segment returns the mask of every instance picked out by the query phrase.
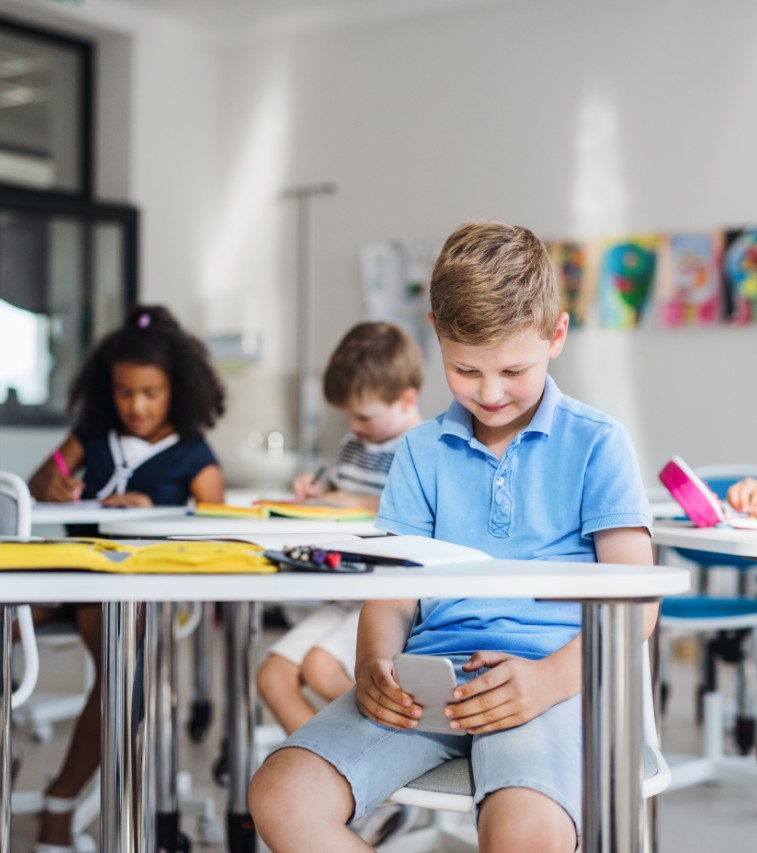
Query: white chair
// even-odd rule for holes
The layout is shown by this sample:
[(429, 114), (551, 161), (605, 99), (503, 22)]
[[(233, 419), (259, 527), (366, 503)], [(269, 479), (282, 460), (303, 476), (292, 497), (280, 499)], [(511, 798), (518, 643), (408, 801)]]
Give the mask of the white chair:
[[(392, 794), (386, 801), (433, 810), (434, 814), (431, 824), (394, 840), (390, 839), (376, 848), (381, 853), (461, 853), (478, 850), (477, 837), (472, 817), (474, 786), (469, 759), (461, 758), (445, 762)], [(660, 748), (656, 725), (649, 658), (645, 643), (643, 683), (643, 742), (644, 776), (642, 795), (645, 800), (662, 792), (670, 785), (671, 772)], [(645, 850), (653, 850), (655, 830), (649, 811), (645, 829)]]
[[(753, 647), (757, 625), (757, 601), (748, 588), (749, 575), (757, 566), (754, 560), (687, 549), (673, 548), (674, 553), (698, 565), (701, 595), (676, 597), (662, 601), (660, 623), (664, 664), (669, 655), (668, 645), (675, 636), (696, 634), (699, 638), (700, 668), (696, 718), (702, 725), (702, 752), (695, 756), (670, 756), (672, 775), (671, 789), (675, 789), (736, 774), (755, 779), (757, 775), (757, 765), (752, 754), (755, 741), (755, 717), (747, 693), (747, 637), (751, 636)], [(723, 697), (718, 688), (716, 674), (718, 659), (735, 665), (738, 684), (735, 721), (735, 740), (742, 756), (726, 756), (724, 746), (725, 718)], [(700, 467), (695, 471), (720, 498), (724, 499), (730, 485), (746, 476), (757, 477), (757, 465), (727, 464)], [(728, 596), (706, 595), (710, 570), (717, 567), (729, 568), (737, 573), (739, 594)]]
[[(9, 472), (0, 472), (0, 535), (28, 538), (31, 532), (31, 499), (26, 483), (18, 476)], [(37, 696), (33, 691), (39, 667), (38, 650), (29, 606), (18, 607), (18, 616), (24, 659), (24, 676), (12, 699), (14, 725), (25, 718), (29, 708), (38, 707)], [(78, 806), (73, 818), (73, 831), (77, 838), (78, 849), (82, 851), (97, 850), (94, 840), (80, 834), (99, 814), (99, 785), (94, 784)], [(13, 813), (39, 812), (43, 806), (43, 795), (41, 791), (12, 792), (11, 807)]]

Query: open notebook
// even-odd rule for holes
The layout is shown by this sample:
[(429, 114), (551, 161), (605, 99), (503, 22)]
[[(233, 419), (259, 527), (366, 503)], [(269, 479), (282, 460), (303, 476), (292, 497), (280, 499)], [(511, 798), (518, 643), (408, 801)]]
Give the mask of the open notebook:
[(698, 527), (711, 527), (716, 525), (729, 526), (735, 528), (757, 530), (757, 518), (738, 512), (720, 499), (680, 456), (673, 456), (659, 474), (659, 478), (682, 508), (689, 519)]
[(360, 521), (373, 519), (375, 514), (369, 509), (362, 507), (341, 507), (303, 502), (259, 500), (253, 502), (251, 506), (238, 506), (218, 503), (198, 502), (193, 513), (198, 516), (229, 518), (256, 518), (263, 519), (274, 517), (328, 521)]

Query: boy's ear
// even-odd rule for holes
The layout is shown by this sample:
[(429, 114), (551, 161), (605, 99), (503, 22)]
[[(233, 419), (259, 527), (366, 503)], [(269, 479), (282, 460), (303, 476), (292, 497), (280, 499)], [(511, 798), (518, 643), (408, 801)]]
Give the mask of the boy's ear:
[(435, 319), (435, 318), (432, 311), (429, 311), (427, 316), (431, 324), (434, 329), (436, 328)]
[(405, 389), (401, 394), (399, 399), (407, 409), (417, 405), (419, 398), (419, 391), (416, 389), (411, 387)]
[(567, 312), (562, 312), (558, 318), (554, 334), (550, 342), (549, 357), (552, 359), (556, 358), (561, 352), (565, 344), (567, 336), (569, 321), (569, 316)]

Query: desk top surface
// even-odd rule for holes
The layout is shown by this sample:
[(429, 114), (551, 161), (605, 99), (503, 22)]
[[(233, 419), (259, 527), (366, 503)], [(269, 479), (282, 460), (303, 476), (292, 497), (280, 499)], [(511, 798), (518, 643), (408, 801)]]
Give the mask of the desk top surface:
[(658, 521), (654, 523), (654, 543), (661, 546), (694, 549), (715, 553), (757, 559), (757, 531), (724, 527), (698, 528), (689, 522)]
[(177, 506), (127, 507), (115, 507), (103, 506), (97, 501), (86, 501), (65, 503), (35, 503), (32, 507), (31, 519), (32, 525), (55, 524), (96, 524), (116, 518), (120, 521), (132, 521), (136, 519), (155, 519), (165, 516), (177, 516), (186, 512), (186, 507)]
[(127, 518), (110, 516), (98, 526), (104, 536), (129, 537), (159, 537), (189, 535), (199, 535), (224, 536), (236, 534), (285, 533), (310, 533), (321, 532), (337, 534), (352, 534), (360, 536), (385, 535), (369, 521), (328, 521), (304, 519), (276, 518), (263, 519), (249, 518), (221, 518), (174, 513), (157, 517)]
[(441, 598), (483, 597), (490, 598), (512, 597), (575, 600), (623, 600), (655, 598), (687, 592), (691, 576), (687, 570), (675, 567), (533, 561), (516, 561), (493, 559), (422, 568), (382, 568), (367, 574), (342, 574), (277, 573), (272, 575), (206, 574), (176, 575), (137, 575), (34, 571), (23, 572), (1, 571), (0, 602), (29, 603), (123, 601), (227, 601), (350, 600), (436, 597)]

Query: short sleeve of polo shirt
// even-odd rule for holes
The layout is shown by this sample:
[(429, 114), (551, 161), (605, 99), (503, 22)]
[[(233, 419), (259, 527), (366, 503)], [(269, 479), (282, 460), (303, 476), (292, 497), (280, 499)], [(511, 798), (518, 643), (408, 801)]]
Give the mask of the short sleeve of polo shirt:
[[(425, 434), (439, 431), (437, 421), (431, 421), (411, 431), (414, 439), (411, 446), (410, 434), (406, 434), (397, 449), (381, 499), (376, 521), (378, 527), (398, 535), (419, 535), (429, 537), (434, 537), (435, 458), (432, 449), (434, 445), (434, 436)], [(418, 431), (424, 433), (419, 441)]]
[(613, 422), (607, 424), (597, 438), (588, 457), (584, 478), (581, 520), (581, 535), (587, 538), (598, 531), (616, 528), (643, 527), (651, 532), (651, 515), (640, 472), (635, 451), (626, 429), (620, 423)]

